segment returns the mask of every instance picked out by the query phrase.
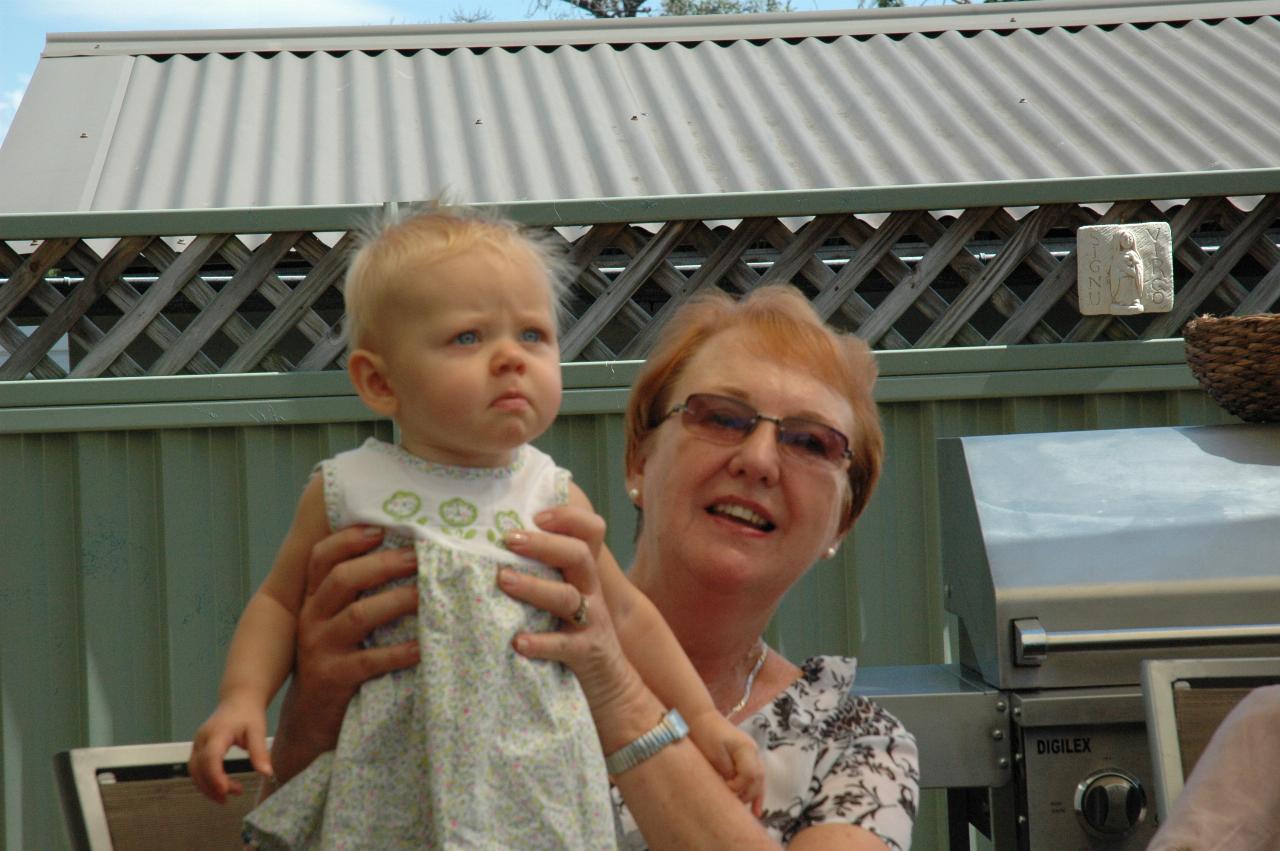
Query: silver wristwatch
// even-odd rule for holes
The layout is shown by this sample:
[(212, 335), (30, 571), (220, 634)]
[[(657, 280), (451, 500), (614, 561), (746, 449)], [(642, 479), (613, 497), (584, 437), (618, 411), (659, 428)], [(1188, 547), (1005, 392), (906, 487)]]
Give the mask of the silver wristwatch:
[(665, 715), (659, 724), (630, 743), (606, 757), (606, 769), (609, 774), (616, 776), (634, 767), (657, 753), (669, 745), (679, 741), (688, 735), (688, 726), (678, 711), (673, 707)]

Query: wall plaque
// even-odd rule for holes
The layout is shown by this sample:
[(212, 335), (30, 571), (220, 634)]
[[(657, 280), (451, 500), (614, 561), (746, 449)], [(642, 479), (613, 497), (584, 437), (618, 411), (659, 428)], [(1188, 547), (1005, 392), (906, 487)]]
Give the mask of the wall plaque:
[(1084, 315), (1126, 315), (1169, 312), (1174, 304), (1171, 230), (1166, 222), (1135, 224), (1083, 226), (1079, 228), (1077, 238), (1079, 311)]

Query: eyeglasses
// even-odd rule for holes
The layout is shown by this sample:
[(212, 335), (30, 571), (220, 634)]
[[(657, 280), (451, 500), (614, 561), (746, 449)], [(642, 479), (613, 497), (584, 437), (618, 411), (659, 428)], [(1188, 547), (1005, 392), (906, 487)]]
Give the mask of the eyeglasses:
[(691, 394), (685, 402), (675, 405), (659, 422), (664, 421), (679, 411), (683, 426), (694, 435), (722, 445), (736, 445), (745, 440), (762, 420), (774, 423), (777, 428), (777, 442), (784, 452), (803, 461), (839, 467), (843, 461), (852, 457), (847, 438), (843, 433), (822, 423), (795, 417), (776, 418), (762, 414), (743, 401), (713, 394)]

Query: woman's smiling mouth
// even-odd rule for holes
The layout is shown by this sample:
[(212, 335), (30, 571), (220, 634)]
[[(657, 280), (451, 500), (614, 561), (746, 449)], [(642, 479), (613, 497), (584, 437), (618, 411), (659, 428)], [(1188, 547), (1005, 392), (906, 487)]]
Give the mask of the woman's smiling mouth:
[(742, 505), (734, 503), (716, 503), (707, 508), (707, 512), (715, 516), (722, 516), (763, 531), (772, 531), (776, 526), (770, 520), (753, 510)]

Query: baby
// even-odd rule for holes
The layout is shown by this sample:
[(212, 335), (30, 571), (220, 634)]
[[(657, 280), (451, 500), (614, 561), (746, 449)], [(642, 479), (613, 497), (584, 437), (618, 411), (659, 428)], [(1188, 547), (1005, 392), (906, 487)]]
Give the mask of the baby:
[[(310, 548), (331, 531), (358, 523), (386, 527), (384, 546), (413, 546), (418, 562), (419, 613), (374, 633), (376, 645), (418, 640), (420, 664), (367, 682), (348, 707), (336, 748), (275, 792), (246, 819), (246, 840), (261, 847), (358, 847), (613, 848), (613, 825), (602, 755), (585, 699), (572, 673), (562, 665), (522, 658), (510, 646), (517, 632), (555, 630), (555, 617), (509, 598), (497, 588), (496, 573), (503, 566), (558, 580), (558, 572), (504, 548), (504, 534), (533, 526), (532, 517), (553, 505), (591, 506), (567, 472), (529, 444), (552, 424), (562, 399), (556, 309), (565, 284), (559, 255), (543, 237), (471, 210), (437, 208), (385, 226), (355, 254), (345, 282), (350, 378), (363, 403), (398, 426), (398, 445), (373, 440), (321, 463), (305, 489), (270, 573), (249, 602), (232, 640), (218, 706), (196, 734), (190, 766), (197, 787), (214, 801), (241, 790), (224, 772), (221, 760), (232, 743), (245, 747), (257, 772), (271, 774), (265, 739), (267, 706), (291, 669)], [(633, 587), (606, 551), (600, 560), (602, 586), (624, 651), (654, 692), (687, 719), (691, 737), (743, 800), (759, 801), (764, 776), (753, 742), (719, 714), (700, 679), (651, 601)]]

